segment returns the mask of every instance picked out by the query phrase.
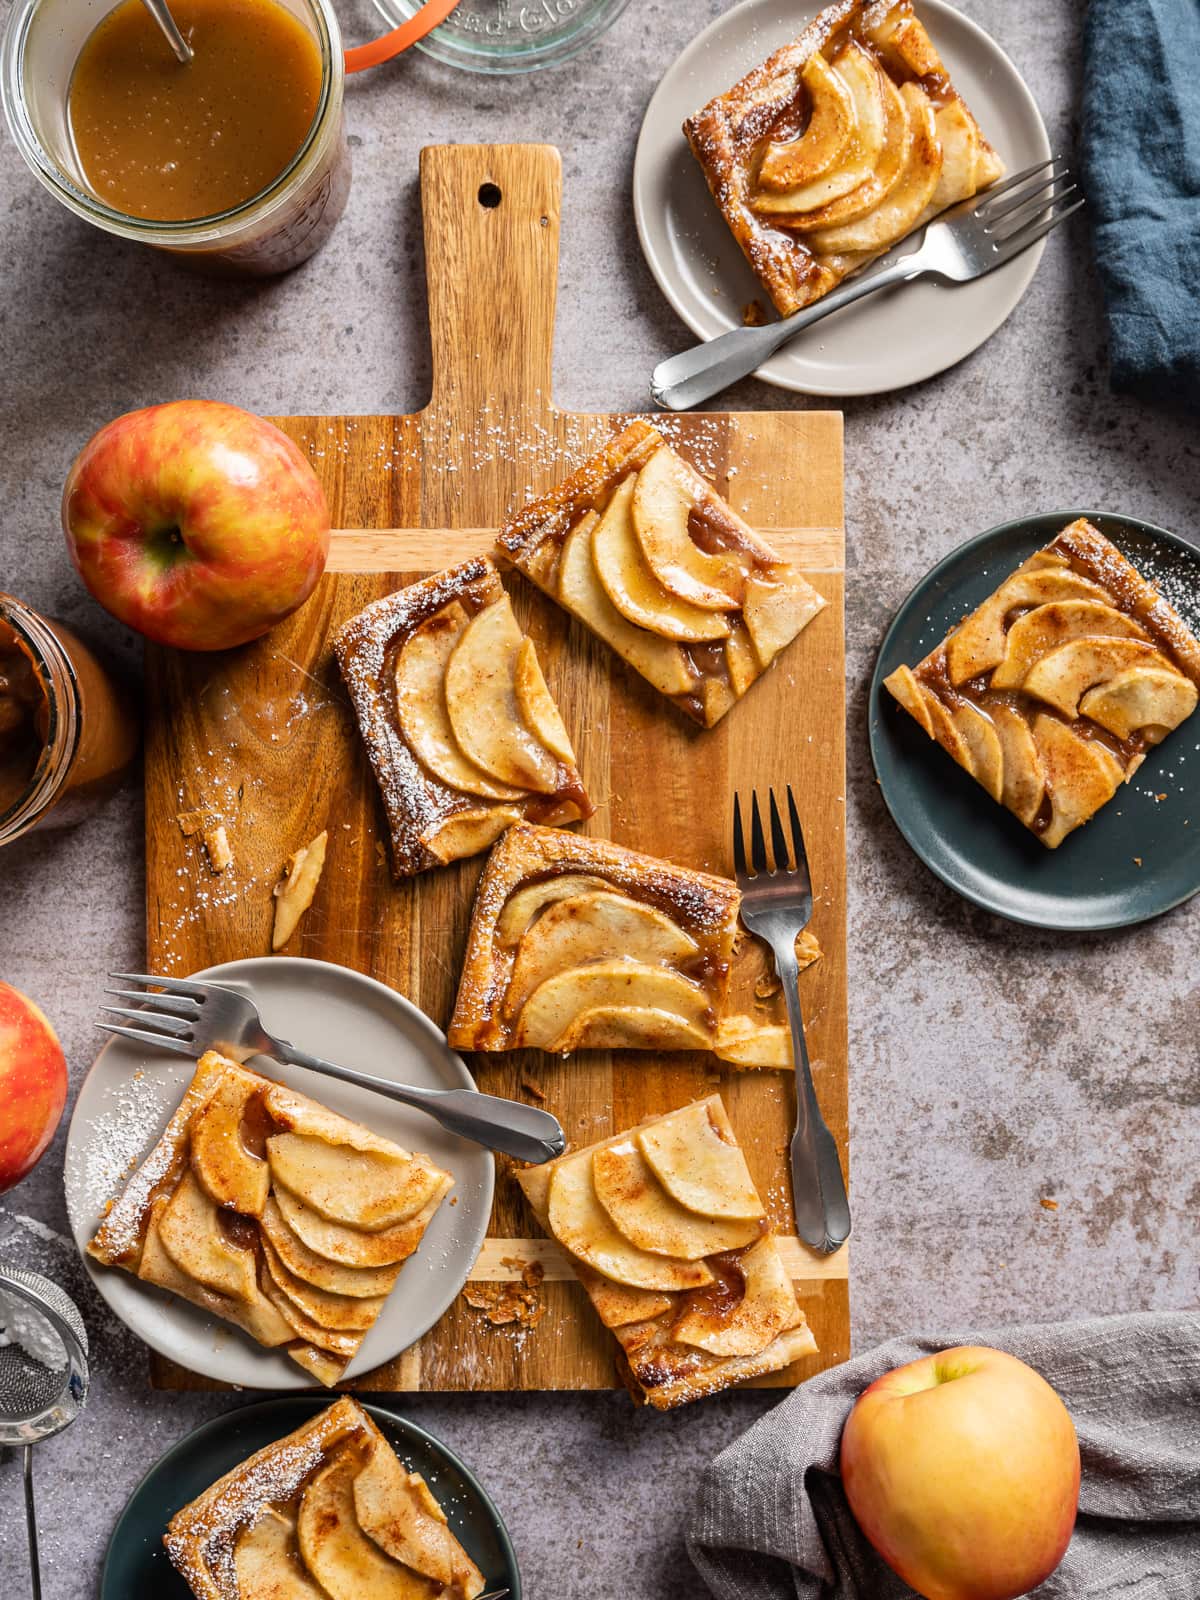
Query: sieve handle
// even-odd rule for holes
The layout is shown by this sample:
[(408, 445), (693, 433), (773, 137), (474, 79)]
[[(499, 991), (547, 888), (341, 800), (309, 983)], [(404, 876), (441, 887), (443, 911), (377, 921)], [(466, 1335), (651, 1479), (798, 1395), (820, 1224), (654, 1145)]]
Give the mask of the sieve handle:
[(24, 1448), (24, 1459), (23, 1478), (30, 1565), (32, 1600), (42, 1600), (37, 1526), (33, 1480), (33, 1446), (27, 1443)]

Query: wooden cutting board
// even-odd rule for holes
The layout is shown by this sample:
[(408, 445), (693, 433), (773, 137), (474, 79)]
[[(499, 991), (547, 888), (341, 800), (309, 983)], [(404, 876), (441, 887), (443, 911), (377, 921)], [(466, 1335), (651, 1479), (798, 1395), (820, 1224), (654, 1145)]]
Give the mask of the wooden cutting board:
[[(252, 647), (215, 656), (148, 651), (146, 787), (149, 970), (177, 974), (269, 951), (274, 887), (286, 856), (325, 827), (329, 854), (316, 900), (286, 951), (355, 967), (398, 989), (444, 1027), (451, 1011), (480, 858), (396, 886), (387, 869), (377, 794), (328, 645), (342, 622), (378, 596), (489, 547), (505, 514), (550, 486), (627, 419), (559, 412), (550, 399), (561, 189), (560, 155), (552, 147), (426, 148), (421, 176), (433, 357), (433, 399), (417, 415), (275, 418), (309, 455), (328, 495), (335, 529), (330, 570), (301, 612)], [(566, 615), (517, 576), (505, 578), (519, 616), (533, 636), (598, 809), (584, 831), (728, 875), (733, 788), (791, 782), (796, 793), (812, 861), (821, 960), (800, 977), (811, 1055), (822, 1105), (847, 1161), (842, 440), (840, 413), (806, 411), (655, 418), (662, 430), (779, 550), (800, 564), (830, 605), (714, 731), (699, 731)], [(581, 1144), (720, 1088), (786, 1249), (821, 1354), (771, 1381), (792, 1382), (849, 1356), (848, 1251), (819, 1259), (792, 1237), (786, 1158), (794, 1101), (788, 1076), (721, 1071), (709, 1055), (593, 1052), (565, 1061), (530, 1053), (469, 1060), (482, 1090), (546, 1103)], [(495, 1325), (461, 1298), (417, 1347), (356, 1385), (370, 1390), (581, 1389), (614, 1385), (614, 1349), (557, 1248), (541, 1239), (502, 1158), (491, 1230), (473, 1280), (511, 1280), (531, 1258), (545, 1264), (544, 1317), (532, 1330)], [(221, 878), (211, 874), (197, 838), (184, 838), (176, 815), (202, 805), (224, 817), (236, 862)], [(155, 1357), (154, 1382), (169, 1387), (208, 1387), (207, 1381)], [(758, 953), (750, 942), (737, 977), (752, 985)]]

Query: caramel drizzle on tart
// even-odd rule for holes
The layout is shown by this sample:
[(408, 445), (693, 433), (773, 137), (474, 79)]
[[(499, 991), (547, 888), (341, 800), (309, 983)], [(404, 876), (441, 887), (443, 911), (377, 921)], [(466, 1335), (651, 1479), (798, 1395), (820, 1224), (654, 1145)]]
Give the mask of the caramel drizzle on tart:
[(609, 646), (653, 686), (703, 727), (714, 725), (826, 603), (797, 569), (779, 556), (647, 422), (633, 422), (555, 490), (528, 505), (500, 531), (498, 551)]
[(1005, 168), (949, 79), (937, 51), (909, 0), (840, 0), (826, 8), (793, 40), (686, 121), (683, 129), (727, 224), (781, 315), (812, 302), (940, 212), (993, 183)]
[[(491, 853), (476, 894), (458, 996), (447, 1036), (453, 1047), (484, 1051), (532, 1048), (559, 1053), (588, 1049), (711, 1050), (737, 1066), (790, 1068), (790, 1042), (785, 1028), (725, 1012), (740, 897), (735, 883), (632, 851), (608, 841), (522, 824), (512, 827)], [(806, 965), (820, 954), (814, 939), (802, 950)]]
[(94, 1258), (175, 1293), (239, 1327), (264, 1346), (280, 1348), (324, 1384), (337, 1382), (379, 1315), (406, 1258), (414, 1252), (453, 1179), (424, 1156), (413, 1154), (297, 1093), (213, 1052), (206, 1053), (165, 1132), (109, 1207), (87, 1250)]
[(1147, 753), (1195, 710), (1200, 682), (1200, 644), (1165, 599), (1094, 526), (1080, 518), (1029, 559), (916, 666), (899, 668), (884, 681), (892, 695), (954, 759), (1051, 849), (1095, 814), (1138, 769)]
[(666, 1410), (750, 1378), (779, 1370), (818, 1349), (781, 1260), (766, 1214), (720, 1097), (714, 1095), (542, 1166), (518, 1172), (518, 1179), (540, 1223), (567, 1251), (593, 1306), (620, 1345), (623, 1373), (636, 1399)]
[(374, 603), (343, 626), (333, 646), (385, 806), (394, 876), (408, 876), (487, 849), (510, 823), (523, 819), (557, 825), (587, 817), (594, 809), (578, 772), (571, 743), (543, 677), (533, 642), (522, 635), (494, 565), (484, 556), (420, 581)]
[(420, 1474), (407, 1471), (368, 1414), (352, 1399), (345, 1396), (284, 1438), (262, 1448), (221, 1478), (173, 1517), (163, 1540), (170, 1559), (198, 1600), (413, 1600), (474, 1600), (484, 1588), (484, 1577), (450, 1529), (445, 1514)]

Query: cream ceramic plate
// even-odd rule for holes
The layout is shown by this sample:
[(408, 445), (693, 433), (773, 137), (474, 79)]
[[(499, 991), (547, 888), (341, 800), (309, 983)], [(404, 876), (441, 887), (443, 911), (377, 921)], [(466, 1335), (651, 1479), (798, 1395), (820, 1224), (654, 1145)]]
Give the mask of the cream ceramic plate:
[[(755, 298), (769, 311), (769, 297), (755, 279), (719, 213), (681, 129), (684, 119), (801, 31), (819, 7), (796, 6), (795, 0), (747, 0), (712, 23), (679, 57), (660, 82), (643, 120), (634, 167), (634, 213), (646, 261), (671, 305), (692, 331), (706, 341), (742, 323), (742, 307)], [(758, 370), (757, 376), (783, 388), (817, 395), (846, 396), (890, 391), (927, 379), (960, 361), (987, 340), (1012, 312), (1032, 279), (1045, 244), (1039, 243), (1004, 267), (973, 283), (951, 287), (928, 280), (887, 290), (832, 315), (798, 337)], [(985, 32), (942, 0), (917, 0), (917, 11), (927, 25), (954, 82), (1011, 173), (1050, 157), (1050, 146), (1039, 111), (1014, 64)]]
[[(490, 1153), (442, 1130), (432, 1119), (368, 1091), (298, 1068), (255, 1057), (250, 1064), (408, 1148), (422, 1151), (455, 1176), (455, 1186), (438, 1211), (345, 1376), (352, 1379), (397, 1356), (426, 1331), (454, 1301), (481, 1248), (492, 1203), (495, 1163)], [(448, 1048), (440, 1031), (411, 1003), (380, 983), (338, 965), (296, 958), (264, 957), (233, 962), (196, 974), (244, 989), (258, 1003), (267, 1030), (325, 1058), (382, 1077), (431, 1088), (476, 1086), (461, 1059)], [(65, 1164), (66, 1195), (72, 1230), (81, 1253), (94, 1232), (103, 1206), (161, 1133), (192, 1075), (193, 1064), (182, 1056), (149, 1050), (115, 1037), (100, 1053), (82, 1087), (71, 1122)], [(264, 1349), (235, 1327), (120, 1270), (101, 1267), (85, 1254), (83, 1259), (98, 1290), (115, 1314), (154, 1350), (209, 1378), (240, 1386), (279, 1389), (311, 1388), (313, 1382), (288, 1356)]]

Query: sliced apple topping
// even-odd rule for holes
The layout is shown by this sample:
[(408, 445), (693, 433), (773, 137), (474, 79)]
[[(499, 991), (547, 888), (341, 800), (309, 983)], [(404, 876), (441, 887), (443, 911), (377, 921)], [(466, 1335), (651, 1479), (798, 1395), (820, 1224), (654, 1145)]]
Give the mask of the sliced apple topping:
[(581, 520), (564, 542), (558, 572), (558, 597), (564, 605), (664, 695), (675, 697), (691, 693), (697, 680), (678, 644), (633, 625), (615, 609), (599, 581), (592, 561), (591, 534), (597, 520), (593, 514)]
[(910, 159), (915, 129), (908, 101), (888, 77), (881, 75), (885, 122), (884, 140), (874, 168), (870, 176), (856, 188), (822, 206), (790, 219), (791, 225), (808, 235), (813, 248), (825, 249), (825, 230), (860, 225), (877, 211), (899, 185)]
[(427, 1163), (399, 1150), (364, 1150), (301, 1133), (281, 1133), (267, 1139), (268, 1158), (273, 1179), (328, 1221), (367, 1231), (381, 1231), (412, 1219), (442, 1187), (443, 1175)]
[[(327, 1293), (368, 1300), (387, 1296), (395, 1284), (398, 1273), (397, 1266), (359, 1267), (342, 1265), (310, 1249), (285, 1221), (276, 1196), (268, 1199), (260, 1220), (264, 1237), (291, 1275)], [(372, 1240), (379, 1240), (380, 1234), (367, 1236)], [(313, 1212), (315, 1222), (322, 1222)]]
[(628, 1049), (669, 1051), (708, 1050), (711, 1046), (711, 1035), (707, 1029), (662, 1008), (623, 1006), (592, 1006), (580, 1013), (554, 1046), (557, 1052), (569, 1053), (587, 1049)]
[(580, 1014), (594, 1007), (636, 1008), (664, 1011), (698, 1025), (708, 1012), (709, 1000), (703, 990), (683, 977), (663, 968), (633, 961), (614, 960), (560, 973), (547, 979), (530, 996), (520, 1013), (514, 1042), (517, 1048), (538, 1048), (551, 1051), (565, 1047), (558, 1042), (569, 1034), (573, 1023)]
[(885, 79), (872, 55), (853, 40), (832, 60), (832, 69), (847, 90), (852, 105), (853, 131), (842, 147), (837, 160), (811, 181), (776, 192), (758, 189), (750, 204), (761, 216), (799, 218), (856, 190), (870, 179), (878, 164), (888, 128), (884, 97)]
[(773, 1238), (765, 1238), (740, 1255), (732, 1269), (743, 1281), (743, 1294), (732, 1310), (724, 1300), (706, 1299), (705, 1290), (690, 1298), (671, 1330), (671, 1337), (678, 1343), (690, 1345), (719, 1357), (754, 1356), (773, 1342), (783, 1331), (798, 1324), (801, 1319), (794, 1288), (788, 1278)]
[(1042, 834), (1043, 842), (1053, 849), (1074, 827), (1089, 818), (1112, 797), (1126, 775), (1116, 758), (1097, 741), (1082, 738), (1055, 717), (1042, 713), (1034, 718), (1032, 730), (1051, 805), (1051, 822)]
[(523, 813), (515, 807), (502, 804), (478, 809), (473, 808), (457, 812), (422, 837), (422, 843), (439, 862), (447, 863), (485, 851), (512, 825), (521, 820)]
[(824, 254), (845, 254), (877, 252), (911, 232), (932, 200), (942, 168), (942, 152), (937, 137), (933, 106), (924, 91), (915, 83), (905, 83), (899, 91), (908, 118), (908, 136), (905, 142), (903, 164), (891, 184), (883, 173), (884, 194), (871, 199), (869, 209), (839, 225), (825, 226), (809, 236), (813, 246)]
[(596, 1197), (590, 1154), (558, 1163), (551, 1178), (548, 1197), (549, 1230), (568, 1251), (612, 1281), (639, 1289), (673, 1291), (698, 1287), (712, 1282), (712, 1273), (703, 1262), (675, 1259), (641, 1250), (618, 1231)]
[(746, 585), (744, 604), (744, 621), (760, 665), (764, 670), (780, 651), (791, 642), (824, 607), (826, 602), (794, 567), (781, 565), (773, 569), (769, 579), (751, 578)]
[(1131, 667), (1152, 665), (1161, 658), (1154, 646), (1139, 640), (1118, 638), (1102, 639), (1085, 638), (1063, 644), (1044, 655), (1028, 672), (1023, 683), (1024, 691), (1061, 711), (1066, 716), (1073, 717), (1077, 714), (1080, 699), (1087, 690), (1106, 683)]
[(248, 1216), (261, 1217), (269, 1194), (270, 1176), (267, 1162), (247, 1149), (242, 1132), (247, 1109), (259, 1086), (252, 1078), (235, 1076), (231, 1071), (219, 1082), (215, 1091), (194, 1116), (189, 1128), (191, 1166), (214, 1204), (232, 1208)]
[(437, 1594), (457, 1583), (454, 1593), (472, 1593), (483, 1587), (481, 1576), (449, 1530), (445, 1514), (420, 1475), (406, 1471), (390, 1448), (376, 1442), (368, 1459), (354, 1479), (353, 1494), (355, 1514), (360, 1527), (388, 1556), (420, 1573), (435, 1585)]
[(560, 784), (559, 762), (528, 727), (522, 718), (516, 692), (516, 674), (523, 638), (506, 595), (475, 615), (463, 631), (447, 663), (444, 683), (446, 707), (454, 734), (466, 757), (502, 783), (541, 793), (555, 793)]
[(999, 801), (1003, 792), (1003, 748), (999, 734), (989, 717), (969, 702), (964, 701), (954, 706), (951, 715), (967, 755), (966, 767), (993, 799)]
[(742, 1069), (791, 1070), (794, 1066), (789, 1028), (782, 1025), (761, 1023), (746, 1015), (735, 1015), (720, 1019), (712, 1049), (719, 1058)]
[(676, 964), (698, 955), (697, 943), (664, 914), (609, 890), (557, 900), (523, 933), (504, 1002), (508, 1015), (518, 1012), (534, 989), (556, 973), (590, 963), (621, 958), (646, 963)]
[(980, 148), (979, 132), (974, 120), (960, 99), (954, 97), (936, 110), (936, 133), (942, 152), (942, 167), (931, 202), (931, 210), (938, 212), (977, 191)]
[(632, 524), (631, 509), (637, 482), (636, 476), (623, 481), (592, 533), (592, 556), (598, 578), (614, 607), (631, 622), (663, 637), (681, 641), (697, 642), (727, 637), (731, 626), (723, 613), (694, 606), (663, 587), (646, 562)]
[(339, 1457), (316, 1473), (305, 1488), (300, 1505), (297, 1528), (298, 1543), (304, 1563), (332, 1600), (430, 1600), (435, 1591), (427, 1578), (388, 1556), (359, 1526), (354, 1503), (354, 1482), (357, 1469), (353, 1457)]
[(396, 665), (395, 684), (398, 721), (404, 738), (423, 765), (442, 782), (462, 792), (500, 800), (520, 799), (525, 790), (498, 783), (465, 755), (451, 727), (444, 691), (447, 665), (470, 621), (462, 604), (455, 600), (417, 627), (402, 647)]
[(524, 722), (545, 747), (562, 762), (575, 765), (575, 755), (560, 714), (546, 684), (532, 639), (524, 638), (517, 653), (514, 675), (514, 687), (518, 707)]
[(251, 1600), (328, 1600), (327, 1593), (306, 1574), (297, 1559), (294, 1546), (295, 1522), (273, 1505), (268, 1505), (259, 1517), (239, 1534), (233, 1552), (233, 1565), (238, 1595)]
[(353, 1358), (362, 1340), (362, 1333), (344, 1332), (327, 1328), (310, 1317), (278, 1287), (264, 1267), (259, 1279), (262, 1293), (291, 1327), (297, 1337), (318, 1350), (322, 1350), (346, 1363)]
[(440, 1199), (440, 1194), (420, 1213), (410, 1221), (378, 1232), (359, 1231), (327, 1220), (282, 1187), (276, 1187), (274, 1194), (284, 1221), (310, 1251), (336, 1264), (354, 1268), (375, 1269), (397, 1265), (413, 1253), (420, 1241), (424, 1227)]
[(741, 1148), (714, 1125), (707, 1102), (697, 1102), (663, 1118), (637, 1133), (637, 1144), (662, 1186), (680, 1205), (703, 1216), (733, 1220), (757, 1220), (765, 1214)]
[(221, 1225), (221, 1213), (190, 1170), (185, 1172), (177, 1187), (158, 1216), (157, 1231), (162, 1247), (177, 1267), (202, 1285), (234, 1300), (246, 1302), (254, 1299), (257, 1261), (253, 1248), (235, 1243)]
[(844, 153), (856, 127), (854, 100), (847, 85), (819, 51), (815, 51), (801, 69), (800, 79), (809, 95), (810, 115), (803, 134), (796, 140), (767, 143), (762, 153), (757, 181), (762, 188), (775, 191), (794, 190), (814, 181), (830, 170)]
[(367, 1298), (353, 1297), (323, 1291), (297, 1277), (288, 1270), (272, 1247), (265, 1233), (262, 1241), (265, 1267), (272, 1282), (279, 1291), (302, 1315), (323, 1328), (334, 1332), (364, 1333), (373, 1323), (384, 1305), (384, 1297)]
[(533, 919), (547, 907), (559, 901), (595, 891), (607, 891), (611, 887), (605, 878), (585, 874), (566, 874), (536, 881), (514, 891), (504, 905), (496, 924), (496, 941), (502, 947), (510, 947), (518, 942)]
[(951, 683), (958, 685), (997, 667), (1004, 658), (1007, 642), (1007, 622), (1012, 613), (1058, 601), (1088, 599), (1107, 603), (1107, 596), (1099, 586), (1063, 568), (1056, 567), (1015, 573), (972, 613), (946, 641), (946, 656)]
[(1002, 748), (1002, 801), (1027, 827), (1032, 824), (1040, 808), (1045, 789), (1045, 774), (1029, 722), (1010, 706), (995, 703), (989, 711)]
[(632, 524), (645, 562), (662, 588), (697, 607), (717, 611), (737, 609), (742, 603), (746, 580), (742, 557), (726, 549), (712, 555), (700, 549), (689, 533), (689, 519), (693, 509), (713, 500), (713, 489), (685, 465), (666, 444), (655, 453), (637, 475), (631, 503)]
[(1152, 743), (1176, 727), (1196, 709), (1198, 697), (1196, 685), (1178, 673), (1157, 668), (1133, 667), (1085, 693), (1079, 703), (1079, 712), (1120, 738), (1126, 739), (1141, 730)]
[(1110, 605), (1094, 600), (1069, 600), (1052, 602), (1035, 608), (1018, 617), (1007, 631), (1004, 657), (996, 666), (991, 679), (992, 689), (1016, 689), (1022, 686), (1031, 667), (1048, 651), (1071, 640), (1086, 637), (1115, 637), (1147, 639), (1147, 635), (1138, 623)]
[(668, 1195), (632, 1139), (597, 1149), (593, 1157), (593, 1180), (597, 1198), (619, 1232), (638, 1248), (656, 1254), (690, 1260), (745, 1247), (760, 1234), (760, 1220), (703, 1217), (682, 1207)]

